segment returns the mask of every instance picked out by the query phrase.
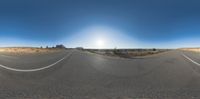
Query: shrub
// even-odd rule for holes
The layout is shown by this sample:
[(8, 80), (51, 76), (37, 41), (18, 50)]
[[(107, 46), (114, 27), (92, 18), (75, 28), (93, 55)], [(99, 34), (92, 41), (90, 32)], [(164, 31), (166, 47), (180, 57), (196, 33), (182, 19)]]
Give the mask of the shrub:
[(117, 55), (121, 54), (121, 51), (120, 50), (115, 48), (113, 51), (113, 53)]

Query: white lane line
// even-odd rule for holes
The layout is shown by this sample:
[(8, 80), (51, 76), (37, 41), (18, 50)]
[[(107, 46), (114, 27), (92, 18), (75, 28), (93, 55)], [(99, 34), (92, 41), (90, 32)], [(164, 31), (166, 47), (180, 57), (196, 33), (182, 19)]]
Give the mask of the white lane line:
[(68, 57), (72, 54), (72, 52), (68, 54), (61, 59), (59, 60), (54, 63), (47, 66), (41, 67), (43, 68), (29, 69), (17, 69), (6, 66), (0, 64), (0, 68), (1, 67), (8, 70), (12, 71), (21, 72), (30, 72), (39, 71), (50, 68), (51, 67), (55, 65), (63, 60)]
[(198, 66), (200, 66), (200, 64), (197, 62), (193, 60), (184, 54), (182, 53), (183, 56), (190, 61)]

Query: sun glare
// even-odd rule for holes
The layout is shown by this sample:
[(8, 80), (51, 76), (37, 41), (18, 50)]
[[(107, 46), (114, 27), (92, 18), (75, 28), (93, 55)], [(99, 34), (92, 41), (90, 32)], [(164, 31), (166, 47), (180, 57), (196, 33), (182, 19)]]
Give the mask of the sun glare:
[[(120, 48), (125, 48), (132, 47), (133, 43), (129, 44), (131, 43), (129, 42), (133, 42), (132, 39), (131, 39), (127, 36), (121, 31), (115, 28), (108, 27), (104, 26), (89, 26), (91, 27), (87, 27), (82, 30), (79, 31), (69, 39), (71, 39), (71, 41), (64, 41), (69, 43), (66, 44), (71, 45), (73, 44), (75, 46), (71, 46), (73, 47), (82, 46), (80, 47), (95, 49), (110, 49), (108, 48), (114, 49), (116, 47)], [(135, 44), (136, 44), (136, 41), (134, 41), (134, 43)], [(82, 38), (77, 38), (80, 37)], [(134, 46), (137, 46), (135, 45)]]
[(102, 48), (105, 47), (105, 40), (101, 39), (97, 39), (96, 44), (98, 48)]

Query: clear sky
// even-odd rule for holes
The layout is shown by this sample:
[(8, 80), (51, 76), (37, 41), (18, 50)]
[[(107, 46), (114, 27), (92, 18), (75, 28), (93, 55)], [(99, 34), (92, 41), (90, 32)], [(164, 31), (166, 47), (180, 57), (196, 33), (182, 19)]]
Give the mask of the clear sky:
[(90, 48), (115, 48), (113, 47), (122, 48), (151, 48), (155, 47), (162, 48), (194, 47), (200, 47), (200, 0), (37, 0), (0, 0), (0, 47), (13, 46), (44, 46), (48, 45), (51, 46), (57, 44), (63, 44), (67, 47), (75, 47), (80, 46)]

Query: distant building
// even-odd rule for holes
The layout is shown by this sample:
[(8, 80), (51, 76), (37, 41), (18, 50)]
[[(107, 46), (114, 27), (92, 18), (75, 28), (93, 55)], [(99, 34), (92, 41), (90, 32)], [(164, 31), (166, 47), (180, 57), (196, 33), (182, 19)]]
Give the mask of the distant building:
[(60, 44), (61, 45), (56, 45), (55, 49), (56, 48), (66, 48), (64, 45)]

